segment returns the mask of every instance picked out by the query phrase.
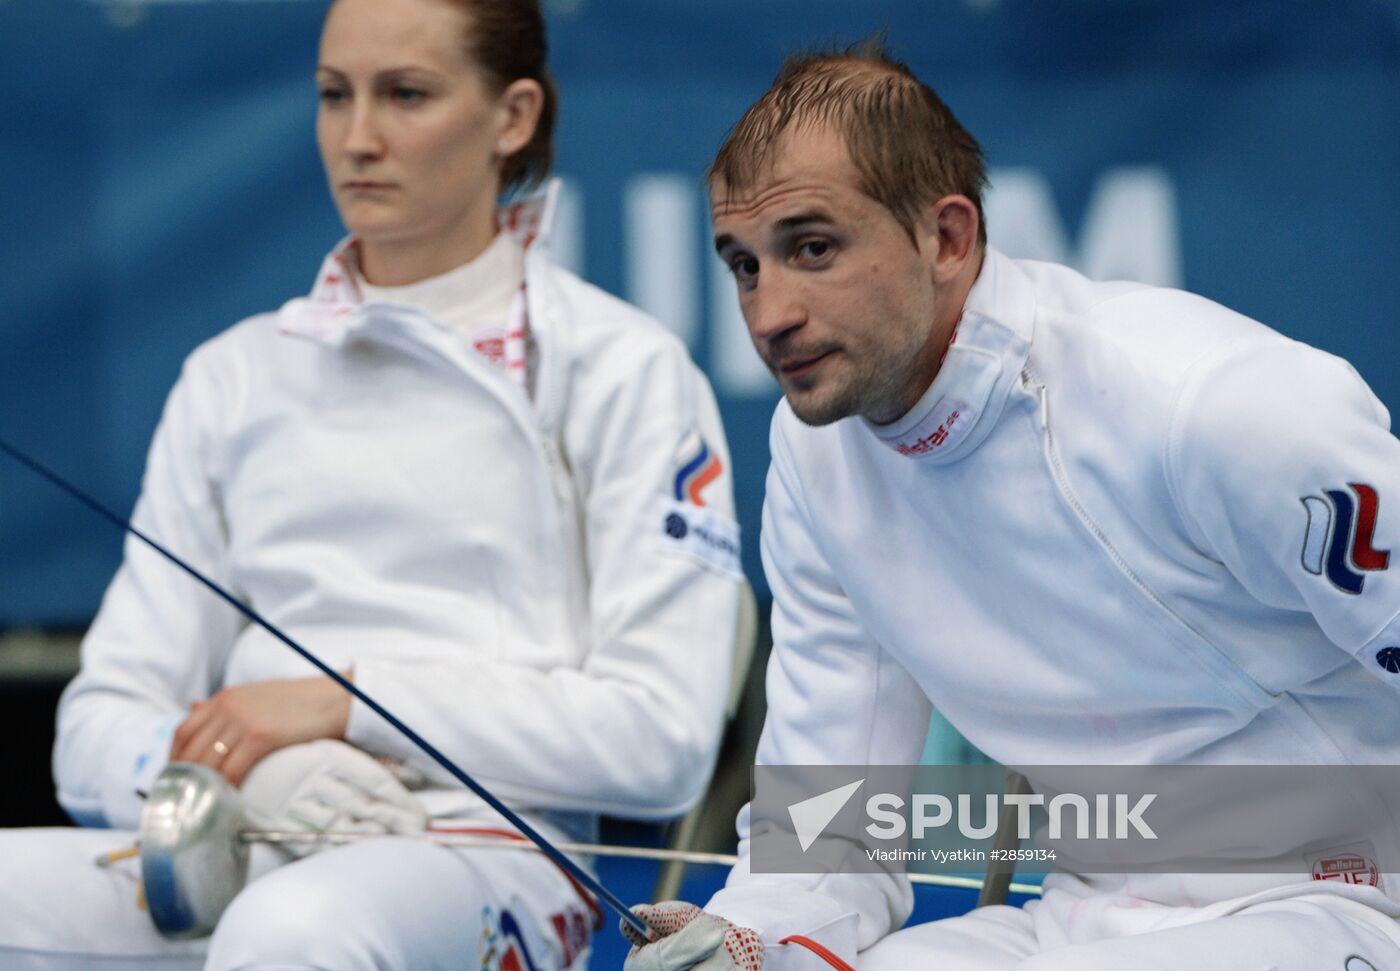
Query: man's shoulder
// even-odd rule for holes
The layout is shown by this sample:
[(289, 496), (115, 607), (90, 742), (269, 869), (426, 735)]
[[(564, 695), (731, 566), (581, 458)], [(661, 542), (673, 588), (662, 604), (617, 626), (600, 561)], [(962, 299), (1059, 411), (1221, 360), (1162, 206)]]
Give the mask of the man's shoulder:
[(1032, 366), (1048, 379), (1075, 383), (1101, 394), (1117, 386), (1145, 406), (1156, 395), (1168, 403), (1204, 364), (1227, 355), (1243, 344), (1288, 342), (1286, 338), (1264, 324), (1201, 295), (1174, 288), (1127, 283), (1098, 283), (1079, 276), (1040, 270), (1037, 291), (1036, 335), (1032, 345)]

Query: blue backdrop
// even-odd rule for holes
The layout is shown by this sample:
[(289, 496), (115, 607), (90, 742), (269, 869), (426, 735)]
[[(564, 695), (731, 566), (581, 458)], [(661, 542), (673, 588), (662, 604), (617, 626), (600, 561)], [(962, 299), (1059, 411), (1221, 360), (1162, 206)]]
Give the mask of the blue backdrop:
[[(1394, 0), (1073, 0), (1033, 3), (965, 0), (556, 0), (549, 4), (555, 69), (564, 95), (558, 170), (569, 187), (560, 253), (594, 281), (653, 310), (686, 337), (719, 391), (733, 449), (748, 568), (763, 592), (755, 555), (768, 423), (777, 393), (747, 347), (731, 290), (711, 257), (699, 174), (730, 124), (766, 87), (784, 51), (887, 29), (894, 49), (939, 90), (986, 148), (995, 183), (987, 205), (992, 242), (1013, 254), (1063, 259), (1097, 276), (1127, 276), (1188, 287), (1352, 360), (1392, 409), (1400, 405), (1400, 12)], [(315, 55), (321, 0), (0, 0), (0, 432), (126, 510), (135, 498), (148, 439), (182, 357), (196, 344), (239, 318), (302, 292), (341, 230), (324, 189), (312, 137)], [(118, 561), (120, 540), (110, 528), (7, 462), (0, 465), (0, 626), (85, 623)]]

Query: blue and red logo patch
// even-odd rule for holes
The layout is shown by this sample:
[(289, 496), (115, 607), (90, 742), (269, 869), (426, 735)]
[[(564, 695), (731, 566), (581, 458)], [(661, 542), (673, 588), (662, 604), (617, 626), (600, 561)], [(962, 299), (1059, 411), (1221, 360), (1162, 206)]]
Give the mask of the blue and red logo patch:
[(520, 922), (511, 909), (502, 909), (498, 916), (490, 905), (483, 907), (479, 965), (481, 971), (568, 971), (588, 956), (593, 932), (602, 926), (602, 912), (590, 898), (586, 898), (592, 914), (581, 907), (569, 907), (548, 916), (548, 925), (554, 932), (558, 950), (545, 945), (543, 954), (532, 954)]
[(500, 930), (505, 943), (499, 965), (500, 971), (539, 971), (537, 966), (531, 955), (518, 922), (511, 911), (503, 910), (500, 915)]
[(1389, 550), (1375, 550), (1373, 543), (1379, 503), (1377, 491), (1371, 486), (1360, 483), (1348, 483), (1348, 490), (1325, 489), (1322, 496), (1313, 495), (1301, 497), (1308, 519), (1301, 558), (1304, 569), (1315, 575), (1325, 575), (1334, 586), (1348, 594), (1359, 595), (1364, 588), (1366, 572), (1385, 571), (1389, 564)]
[(674, 481), (674, 499), (683, 502), (688, 500), (697, 506), (704, 507), (703, 490), (723, 472), (724, 467), (718, 455), (712, 453), (704, 441), (699, 439), (698, 451), (683, 461)]

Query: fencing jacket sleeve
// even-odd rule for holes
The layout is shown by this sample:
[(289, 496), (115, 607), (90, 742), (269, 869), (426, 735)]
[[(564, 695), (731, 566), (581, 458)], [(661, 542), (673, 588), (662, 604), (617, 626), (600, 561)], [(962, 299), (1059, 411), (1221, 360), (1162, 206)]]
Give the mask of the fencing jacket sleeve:
[[(772, 620), (774, 646), (766, 681), (769, 708), (757, 756), (757, 764), (916, 764), (932, 710), (923, 692), (902, 667), (865, 633), (815, 541), (782, 435), (782, 422), (794, 420), (784, 402), (774, 420), (761, 541), (764, 565), (774, 597)], [(723, 888), (705, 909), (761, 932), (768, 967), (781, 967), (789, 952), (800, 961), (798, 945), (778, 946), (789, 934), (812, 937), (851, 964), (856, 953), (903, 924), (912, 909), (912, 892), (905, 877), (880, 874), (761, 874), (750, 869), (752, 841), (763, 838), (746, 809), (739, 816), (740, 859)]]
[[(135, 828), (140, 820), (141, 796), (165, 764), (173, 733), (194, 701), (207, 698), (218, 681), (224, 655), (244, 622), (240, 615), (135, 537), (126, 536), (122, 564), (107, 591), (82, 650), (83, 674), (66, 690), (54, 756), (59, 801), (79, 824)], [(227, 586), (226, 539), (210, 472), (206, 434), (219, 427), (220, 417), (212, 407), (219, 395), (196, 393), (195, 388), (218, 379), (190, 359), (170, 395), (148, 455), (141, 495), (131, 519), (135, 527), (158, 539), (211, 579)]]
[(1197, 363), (1180, 396), (1172, 423), (1167, 462), (1170, 488), (1188, 534), (1204, 553), (1224, 564), (1256, 600), (1268, 606), (1310, 612), (1328, 638), (1359, 661), (1366, 670), (1400, 688), (1400, 570), (1390, 570), (1391, 549), (1400, 543), (1400, 442), (1389, 432), (1389, 414), (1346, 361), (1305, 345), (1268, 335), (1239, 341)]

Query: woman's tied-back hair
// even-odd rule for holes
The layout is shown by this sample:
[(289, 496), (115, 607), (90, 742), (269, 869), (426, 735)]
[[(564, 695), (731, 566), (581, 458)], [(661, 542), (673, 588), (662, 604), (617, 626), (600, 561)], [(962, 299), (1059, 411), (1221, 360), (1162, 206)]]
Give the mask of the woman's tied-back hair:
[(850, 156), (860, 176), (862, 192), (886, 207), (912, 237), (915, 224), (927, 206), (949, 194), (962, 194), (973, 202), (979, 213), (979, 243), (986, 244), (985, 220), (982, 216), (982, 195), (988, 181), (981, 148), (934, 91), (890, 54), (880, 34), (846, 48), (803, 52), (787, 58), (768, 92), (748, 110), (726, 138), (708, 172), (710, 180), (722, 180), (726, 193), (751, 186), (771, 163), (781, 135), (788, 131), (829, 125), (843, 136)]
[(554, 155), (553, 138), (558, 109), (559, 97), (547, 64), (548, 48), (544, 21), (538, 0), (451, 0), (468, 14), (470, 24), (467, 35), (469, 57), (486, 73), (498, 92), (514, 81), (525, 78), (539, 82), (544, 91), (542, 108), (534, 134), (525, 146), (504, 160), (502, 166), (502, 190), (504, 194), (537, 187), (550, 172)]

